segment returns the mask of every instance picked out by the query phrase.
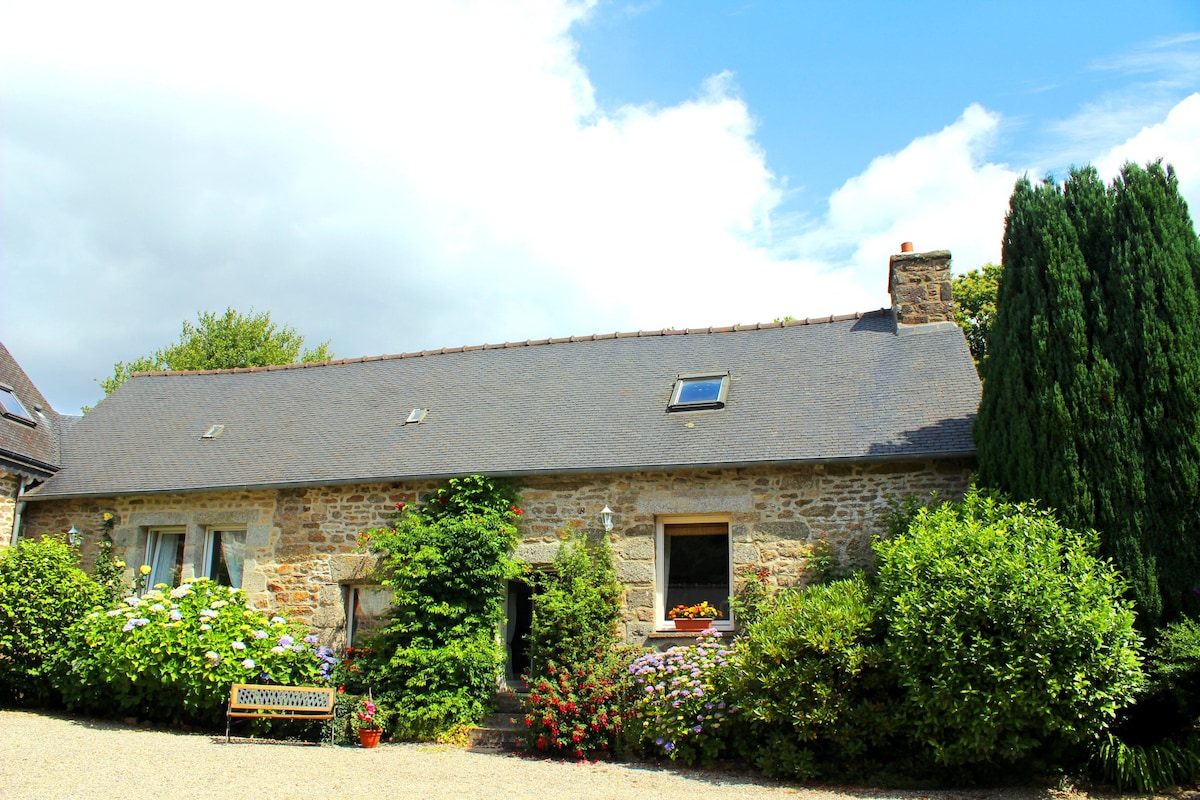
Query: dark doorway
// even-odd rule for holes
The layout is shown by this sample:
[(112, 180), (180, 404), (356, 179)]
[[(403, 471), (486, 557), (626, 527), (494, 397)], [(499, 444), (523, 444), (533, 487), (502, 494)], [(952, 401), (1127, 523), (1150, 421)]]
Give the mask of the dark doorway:
[(505, 636), (507, 661), (506, 678), (511, 688), (521, 682), (524, 674), (529, 672), (531, 665), (528, 646), (531, 627), (533, 607), (532, 600), (532, 587), (523, 581), (509, 581), (508, 586), (506, 608), (507, 619)]

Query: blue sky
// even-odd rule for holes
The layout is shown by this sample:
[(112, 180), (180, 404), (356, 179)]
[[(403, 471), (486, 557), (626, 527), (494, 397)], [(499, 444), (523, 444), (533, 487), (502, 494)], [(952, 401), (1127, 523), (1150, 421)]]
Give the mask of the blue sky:
[(871, 310), (886, 305), (887, 257), (908, 239), (920, 250), (949, 248), (960, 272), (998, 258), (1005, 208), (1014, 180), (1093, 162), (1110, 178), (1124, 159), (1168, 158), (1193, 209), (1200, 207), (1200, 4), (1194, 2), (845, 3), (574, 0), (447, 0), (437, 3), (208, 2), (201, 8), (143, 0), (0, 2), (0, 271), (0, 337), (59, 410), (72, 411), (101, 397), (94, 379), (177, 338), (182, 322), (203, 310), (263, 310), (345, 357), (621, 330), (699, 327)]

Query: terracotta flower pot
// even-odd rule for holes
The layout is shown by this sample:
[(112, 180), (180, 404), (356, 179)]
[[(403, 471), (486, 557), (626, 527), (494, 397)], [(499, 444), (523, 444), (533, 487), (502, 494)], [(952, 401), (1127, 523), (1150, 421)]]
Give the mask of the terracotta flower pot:
[(700, 632), (710, 627), (714, 620), (710, 618), (678, 618), (674, 620), (676, 630), (688, 632)]
[(382, 731), (381, 729), (370, 730), (361, 728), (358, 732), (361, 745), (365, 748), (373, 748), (378, 745), (381, 737)]

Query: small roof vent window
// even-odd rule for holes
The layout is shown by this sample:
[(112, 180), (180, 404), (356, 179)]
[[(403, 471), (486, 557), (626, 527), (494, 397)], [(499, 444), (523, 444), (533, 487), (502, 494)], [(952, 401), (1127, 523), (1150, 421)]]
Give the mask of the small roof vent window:
[(222, 433), (225, 428), (224, 424), (215, 424), (210, 427), (202, 436), (203, 439), (215, 439)]
[(413, 408), (405, 422), (405, 424), (418, 424), (422, 422), (428, 413), (428, 409)]
[(31, 423), (35, 423), (34, 419), (17, 398), (13, 390), (9, 387), (4, 385), (0, 385), (0, 413), (7, 416)]
[(711, 409), (719, 409), (725, 407), (729, 384), (729, 373), (725, 372), (688, 375), (680, 375), (676, 380), (668, 407), (668, 411), (677, 411)]

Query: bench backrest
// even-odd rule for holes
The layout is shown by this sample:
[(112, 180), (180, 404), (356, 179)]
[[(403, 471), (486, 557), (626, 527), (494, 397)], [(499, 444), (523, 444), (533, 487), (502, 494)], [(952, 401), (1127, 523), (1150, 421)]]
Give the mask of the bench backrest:
[(334, 707), (334, 692), (333, 688), (315, 687), (296, 687), (243, 684), (234, 684), (231, 689), (230, 709), (254, 709), (309, 712), (332, 712)]

